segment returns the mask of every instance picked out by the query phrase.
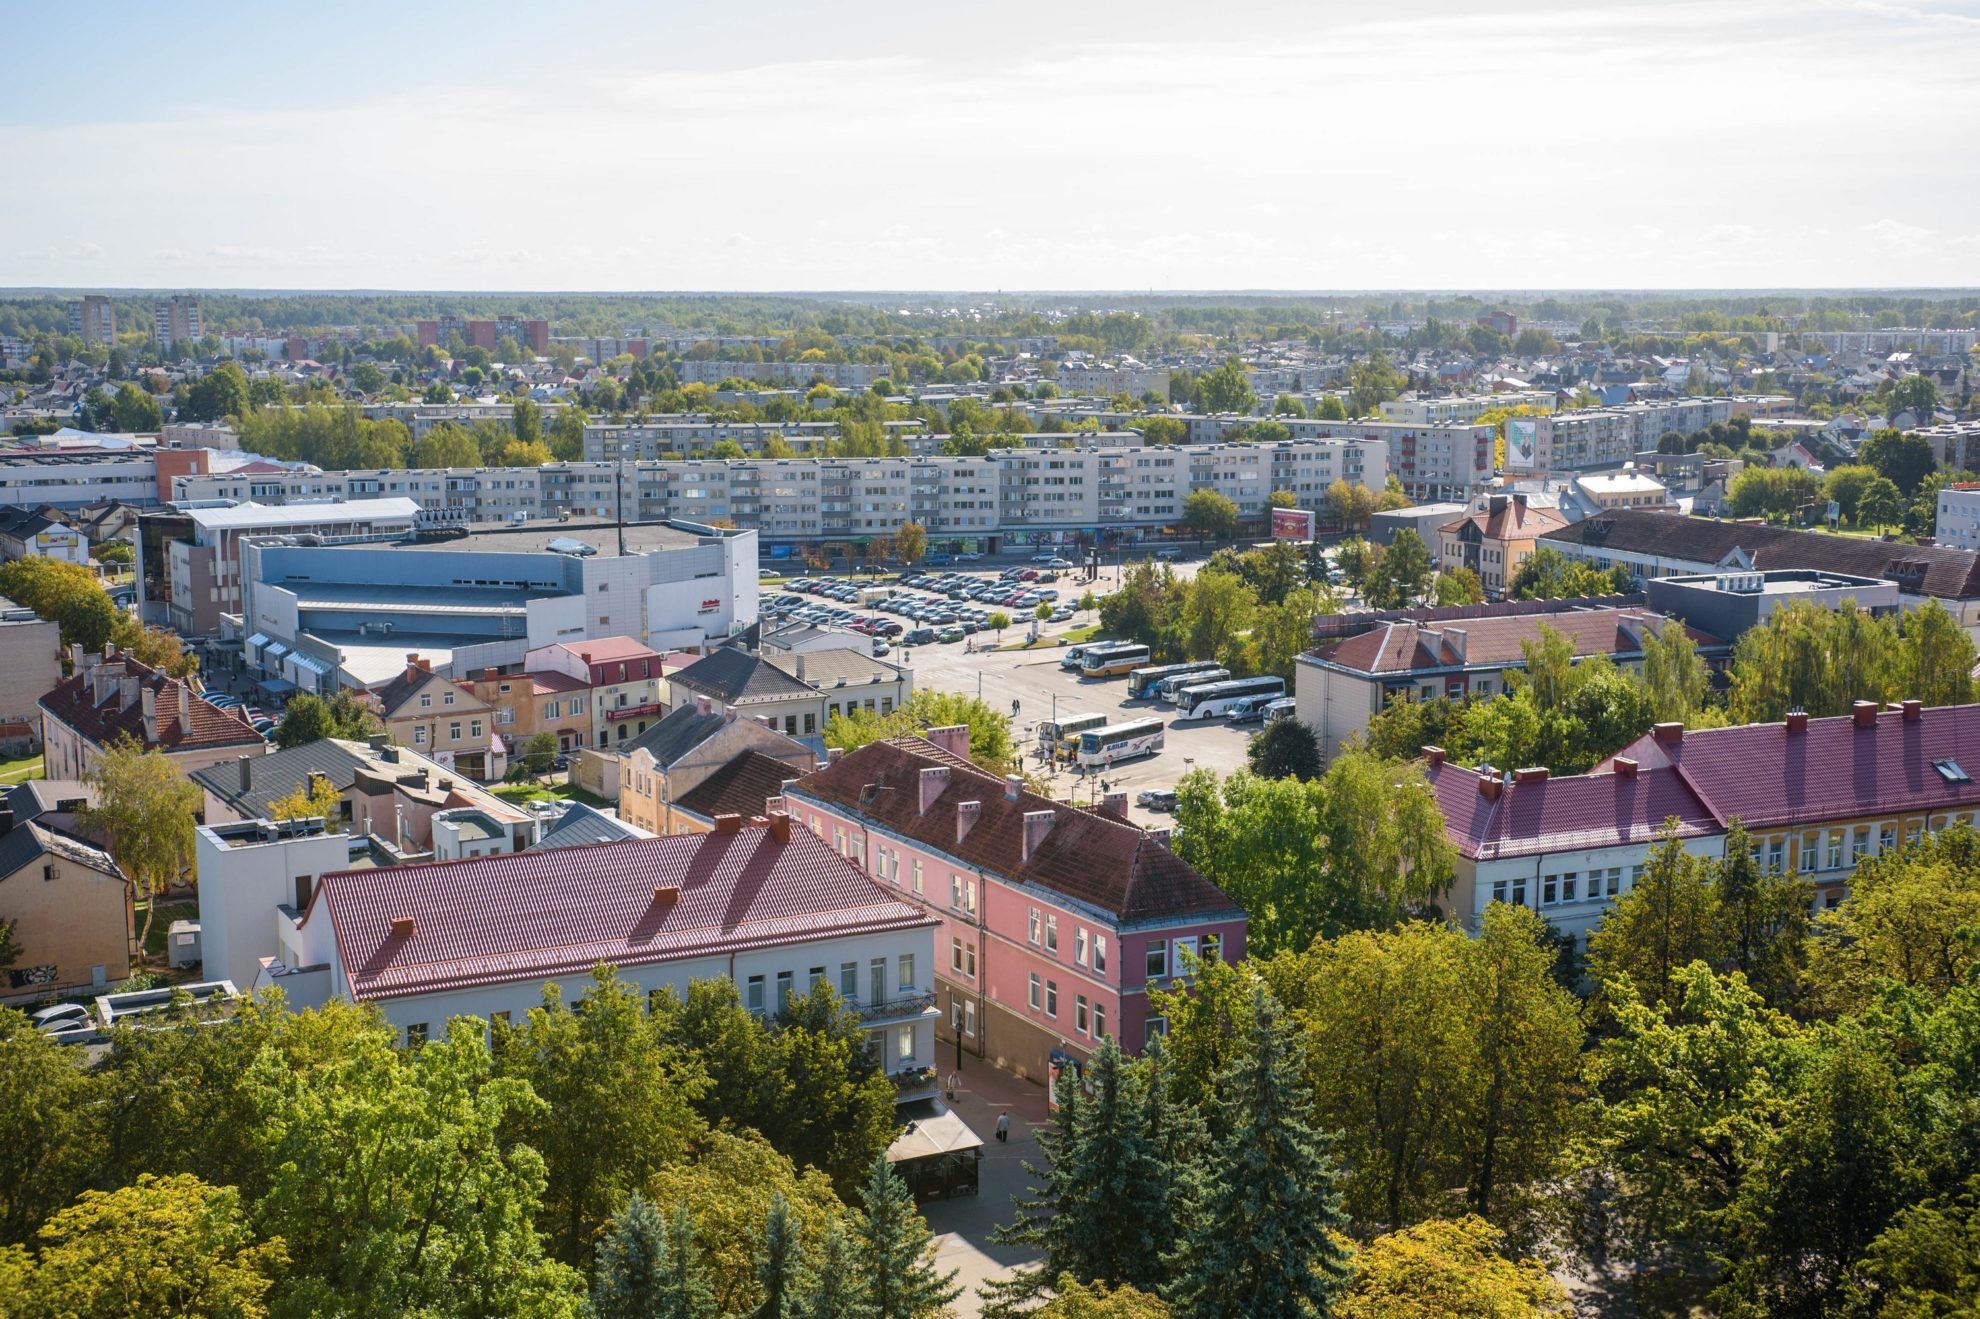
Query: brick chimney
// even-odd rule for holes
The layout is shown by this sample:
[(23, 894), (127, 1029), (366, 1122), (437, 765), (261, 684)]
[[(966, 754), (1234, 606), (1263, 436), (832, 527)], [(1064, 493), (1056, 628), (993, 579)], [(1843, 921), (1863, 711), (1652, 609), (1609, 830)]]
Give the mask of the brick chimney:
[(1640, 765), (1634, 758), (1617, 756), (1613, 762), (1616, 775), (1623, 778), (1634, 778), (1638, 776)]
[(1015, 774), (1007, 774), (1004, 778), (1004, 794), (1006, 801), (1017, 802), (1023, 789), (1023, 779), (1021, 775)]
[(1533, 783), (1545, 783), (1549, 777), (1549, 769), (1545, 767), (1525, 767), (1515, 771), (1514, 780), (1516, 784)]
[[(678, 902), (680, 895), (680, 887), (676, 884), (657, 884), (653, 889), (653, 904), (663, 908), (670, 908)], [(717, 817), (722, 818), (734, 818), (732, 817)]]
[(393, 937), (402, 938), (410, 938), (416, 935), (416, 920), (409, 915), (390, 918), (390, 932)]
[(700, 715), (706, 716), (713, 712), (711, 698), (705, 695), (698, 695), (695, 699), (696, 712)]
[(156, 692), (151, 686), (144, 686), (141, 691), (142, 716), (144, 732), (144, 740), (147, 745), (156, 745), (159, 732), (156, 705)]
[(945, 766), (921, 767), (918, 777), (918, 801), (917, 814), (925, 814), (931, 805), (947, 788), (950, 778), (949, 768)]
[(1105, 793), (1099, 808), (1100, 812), (1113, 818), (1125, 821), (1128, 817), (1128, 797), (1126, 791)]
[(128, 710), (139, 701), (140, 680), (134, 675), (126, 673), (116, 677), (119, 710)]
[(1903, 720), (1908, 723), (1922, 720), (1923, 707), (1921, 699), (1905, 699), (1900, 704)]
[(723, 713), (724, 723), (734, 723), (737, 719), (739, 715), (739, 710), (733, 706), (725, 706)]
[(1685, 725), (1681, 722), (1666, 722), (1653, 725), (1652, 733), (1656, 741), (1667, 744), (1676, 744), (1682, 742)]
[(833, 747), (827, 749), (826, 758), (827, 765), (836, 765), (843, 757), (843, 748)]
[(1479, 781), (1479, 794), (1490, 802), (1498, 800), (1503, 790), (1503, 783), (1499, 776), (1488, 767), (1480, 772)]
[(1433, 767), (1443, 765), (1447, 759), (1447, 754), (1444, 748), (1431, 745), (1426, 745), (1421, 748), (1421, 752), (1427, 764)]
[(1877, 701), (1857, 700), (1852, 703), (1852, 716), (1854, 724), (1859, 728), (1875, 728), (1879, 709)]
[(982, 805), (981, 801), (966, 801), (957, 804), (956, 831), (956, 841), (960, 844), (980, 818)]
[(773, 840), (780, 845), (789, 843), (791, 836), (791, 818), (788, 811), (780, 809), (768, 810), (767, 823)]
[(714, 816), (714, 833), (735, 833), (740, 831), (742, 818), (738, 813), (725, 813)]
[(1785, 730), (1787, 734), (1793, 735), (1806, 733), (1808, 726), (1809, 717), (1806, 711), (1801, 709), (1796, 709), (1788, 712), (1785, 718)]
[(967, 725), (951, 725), (929, 729), (924, 735), (927, 739), (948, 753), (959, 758), (967, 759), (969, 754), (969, 730)]
[(1057, 814), (1054, 810), (1027, 811), (1023, 815), (1023, 830), (1021, 860), (1028, 862), (1030, 857), (1042, 843), (1056, 823)]

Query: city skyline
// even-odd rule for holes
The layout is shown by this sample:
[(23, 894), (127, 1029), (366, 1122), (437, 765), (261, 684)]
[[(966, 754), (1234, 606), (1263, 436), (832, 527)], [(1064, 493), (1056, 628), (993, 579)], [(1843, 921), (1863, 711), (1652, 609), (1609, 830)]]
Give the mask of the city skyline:
[[(1937, 147), (1944, 129), (1980, 117), (1980, 88), (1956, 71), (1980, 57), (1980, 6), (1746, 3), (1604, 10), (1502, 0), (1488, 9), (1439, 3), (1371, 21), (1342, 6), (1245, 5), (1207, 22), (1183, 5), (1011, 8), (993, 25), (881, 3), (734, 13), (598, 6), (582, 28), (548, 28), (538, 12), (499, 3), (462, 15), (356, 6), (339, 26), (110, 10), (127, 40), (93, 53), (92, 95), (8, 107), (4, 135), (41, 185), (17, 198), (0, 252), (0, 285), (46, 287), (815, 291), (945, 289), (1104, 290), (1937, 287), (1970, 282), (1980, 236), (1971, 214), (1980, 179), (1970, 158)], [(94, 37), (73, 13), (33, 11), (14, 24), (19, 55), (51, 64)]]

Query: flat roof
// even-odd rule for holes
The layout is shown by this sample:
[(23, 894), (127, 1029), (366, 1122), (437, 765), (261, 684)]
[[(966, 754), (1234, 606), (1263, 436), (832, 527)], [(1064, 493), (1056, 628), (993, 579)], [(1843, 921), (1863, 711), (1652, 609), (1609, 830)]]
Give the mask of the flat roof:
[(222, 507), (196, 508), (188, 512), (196, 526), (210, 530), (288, 527), (360, 521), (402, 520), (410, 523), (420, 511), (420, 506), (409, 497), (386, 498), (337, 502), (266, 505), (251, 503)]
[[(598, 557), (615, 557), (618, 552), (618, 525), (609, 521), (585, 523), (539, 520), (513, 526), (470, 529), (466, 536), (397, 542), (395, 548), (435, 551), (551, 552), (552, 541), (573, 540), (592, 546)], [(680, 529), (669, 523), (628, 523), (623, 530), (628, 555), (656, 550), (693, 548), (708, 539)]]

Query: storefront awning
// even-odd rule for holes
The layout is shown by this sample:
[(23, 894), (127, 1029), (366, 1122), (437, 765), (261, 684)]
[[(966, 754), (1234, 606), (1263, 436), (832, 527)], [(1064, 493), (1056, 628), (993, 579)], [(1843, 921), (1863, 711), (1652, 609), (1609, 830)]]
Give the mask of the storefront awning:
[(290, 659), (297, 668), (306, 670), (320, 677), (327, 676), (330, 670), (329, 665), (322, 661), (301, 652), (291, 654)]
[(259, 648), (267, 645), (270, 639), (264, 634), (257, 632), (246, 639), (245, 645), (252, 647)]
[(266, 659), (277, 659), (286, 654), (287, 650), (286, 646), (279, 642), (270, 642), (265, 646), (263, 654)]

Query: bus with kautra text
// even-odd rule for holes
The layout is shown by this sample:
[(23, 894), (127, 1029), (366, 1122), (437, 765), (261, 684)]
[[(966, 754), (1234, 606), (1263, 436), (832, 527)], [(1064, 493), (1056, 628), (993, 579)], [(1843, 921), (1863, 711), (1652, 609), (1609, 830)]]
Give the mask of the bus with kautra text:
[(1130, 673), (1133, 669), (1146, 665), (1151, 653), (1148, 646), (1130, 643), (1114, 643), (1104, 646), (1088, 648), (1080, 660), (1080, 671), (1083, 677), (1110, 677)]
[(1087, 731), (1079, 734), (1078, 764), (1087, 767), (1106, 767), (1120, 761), (1158, 753), (1164, 745), (1165, 723), (1159, 718), (1146, 718)]
[(1164, 681), (1159, 688), (1157, 694), (1158, 701), (1174, 704), (1180, 691), (1187, 687), (1209, 685), (1231, 679), (1233, 675), (1228, 669), (1219, 667), (1185, 675), (1178, 675)]
[(1285, 680), (1274, 676), (1221, 681), (1209, 684), (1188, 686), (1179, 691), (1176, 698), (1177, 718), (1191, 720), (1217, 718), (1227, 716), (1236, 705), (1253, 698), (1277, 699), (1285, 695)]
[(1130, 672), (1127, 693), (1127, 699), (1146, 699), (1155, 697), (1160, 686), (1165, 680), (1178, 675), (1206, 672), (1219, 667), (1216, 661), (1196, 661), (1137, 668)]

